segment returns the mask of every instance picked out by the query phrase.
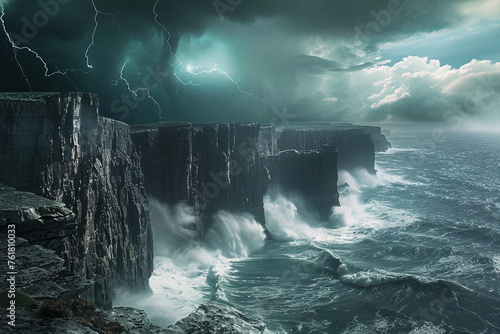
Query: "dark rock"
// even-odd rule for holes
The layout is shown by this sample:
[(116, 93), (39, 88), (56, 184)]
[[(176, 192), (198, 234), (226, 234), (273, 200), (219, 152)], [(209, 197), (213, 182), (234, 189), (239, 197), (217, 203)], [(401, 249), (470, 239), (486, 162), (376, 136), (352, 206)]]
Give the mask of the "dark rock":
[(363, 129), (284, 129), (278, 136), (278, 147), (280, 151), (292, 149), (301, 150), (312, 150), (319, 149), (326, 144), (333, 144), (338, 150), (338, 169), (351, 171), (357, 168), (364, 168), (371, 173), (375, 173), (374, 165), (375, 161), (375, 150), (374, 143), (370, 135)]
[(264, 323), (260, 321), (251, 318), (234, 308), (226, 304), (212, 301), (201, 305), (197, 310), (168, 328), (171, 331), (177, 330), (181, 333), (200, 334), (230, 333), (239, 334), (254, 334), (263, 333), (266, 327)]
[(75, 234), (65, 240), (61, 250), (56, 248), (58, 255), (62, 256), (68, 269), (81, 276), (93, 279), (96, 284), (88, 297), (100, 305), (110, 305), (113, 291), (118, 285), (137, 291), (149, 289), (148, 281), (153, 269), (152, 233), (139, 159), (132, 146), (129, 125), (98, 116), (98, 101), (96, 95), (83, 93), (0, 93), (0, 182), (22, 191), (29, 191), (41, 196), (62, 202), (76, 215), (77, 230)]
[(338, 173), (337, 170), (337, 150), (332, 146), (326, 145), (320, 150), (304, 151), (290, 150), (282, 151), (277, 155), (264, 158), (264, 162), (269, 170), (271, 180), (270, 187), (276, 186), (282, 191), (286, 193), (299, 193), (319, 214), (322, 219), (328, 217), (330, 210), (332, 206), (339, 206), (339, 196), (337, 190)]
[(263, 197), (267, 189), (266, 169), (262, 166), (257, 149), (257, 139), (259, 135), (259, 125), (254, 123), (247, 124), (219, 124), (194, 126), (190, 124), (159, 124), (148, 127), (142, 126), (133, 129), (132, 137), (141, 157), (142, 169), (145, 175), (147, 193), (163, 202), (174, 204), (181, 202), (194, 206), (199, 222), (198, 228), (201, 238), (211, 225), (213, 215), (220, 210), (227, 210), (235, 212), (247, 212), (253, 215), (257, 221), (264, 223)]
[[(16, 308), (16, 316), (15, 327), (8, 325), (6, 321), (0, 323), (0, 332), (5, 333), (17, 332), (20, 333), (58, 333), (62, 334), (71, 333), (83, 333), (96, 334), (117, 333), (138, 334), (159, 333), (170, 334), (184, 334), (184, 332), (176, 329), (165, 329), (150, 322), (145, 312), (142, 310), (126, 307), (118, 307), (108, 311), (99, 309), (92, 311), (86, 316), (75, 316), (60, 314), (44, 315), (42, 306), (27, 308)], [(57, 299), (53, 302), (66, 301), (61, 299)]]
[(100, 318), (112, 322), (120, 324), (125, 333), (144, 334), (167, 333), (165, 334), (173, 333), (171, 334), (177, 333), (163, 328), (150, 322), (148, 316), (143, 310), (127, 307), (117, 307), (109, 311), (103, 311), (96, 313)]
[[(16, 289), (21, 290), (32, 298), (36, 299), (51, 298), (68, 298), (77, 296), (89, 289), (91, 285), (90, 281), (80, 277), (70, 272), (64, 268), (64, 261), (51, 250), (48, 250), (39, 245), (31, 245), (24, 239), (20, 238), (16, 238), (14, 266)], [(7, 265), (7, 253), (5, 252), (1, 255), (0, 289), (8, 288), (10, 283), (6, 280), (12, 275), (8, 273), (13, 271)], [(0, 246), (2, 250), (7, 250), (7, 238), (3, 237), (0, 241)]]
[(341, 130), (358, 129), (362, 130), (366, 133), (369, 134), (374, 144), (375, 152), (384, 152), (388, 150), (388, 149), (392, 147), (391, 143), (387, 140), (386, 135), (390, 135), (390, 130), (382, 130), (382, 128), (378, 126), (357, 125), (350, 123), (334, 123), (329, 125), (325, 127), (330, 129)]
[[(166, 329), (151, 323), (144, 311), (128, 307), (116, 307), (109, 311), (97, 309), (92, 315), (90, 319), (71, 319), (71, 317), (41, 317), (40, 307), (16, 309), (16, 327), (9, 326), (5, 320), (0, 325), (0, 332), (5, 333), (55, 333), (64, 334), (68, 333), (89, 334), (113, 333), (140, 334), (206, 334), (225, 333), (244, 334), (263, 333), (265, 329), (265, 323), (251, 318), (234, 308), (225, 304), (214, 302), (210, 302), (200, 306), (197, 310)], [(119, 329), (119, 331), (113, 330), (113, 328)]]
[(4, 186), (0, 184), (0, 233), (7, 234), (7, 226), (10, 224), (15, 224), (16, 236), (29, 240), (33, 244), (39, 244), (48, 249), (54, 250), (60, 253), (64, 250), (64, 244), (68, 237), (76, 231), (76, 215), (71, 211), (65, 207), (63, 203), (57, 202), (26, 192), (19, 192), (12, 188)]
[[(3, 236), (0, 240), (0, 249), (7, 250), (7, 245), (14, 248), (12, 263), (7, 261), (7, 252), (1, 253), (0, 289), (9, 287), (7, 279), (11, 275), (7, 272), (15, 272), (16, 289), (21, 289), (33, 298), (52, 298), (77, 296), (89, 288), (91, 282), (72, 273), (65, 269), (63, 259), (55, 254), (58, 249), (64, 245), (64, 241), (71, 235), (76, 232), (75, 215), (61, 203), (25, 192), (19, 192), (12, 188), (0, 185), (0, 232)], [(7, 238), (8, 231), (14, 231), (15, 238)], [(38, 243), (38, 245), (31, 244), (23, 238), (28, 238), (33, 243)], [(44, 248), (52, 246), (51, 250)], [(15, 240), (11, 244), (8, 240)]]

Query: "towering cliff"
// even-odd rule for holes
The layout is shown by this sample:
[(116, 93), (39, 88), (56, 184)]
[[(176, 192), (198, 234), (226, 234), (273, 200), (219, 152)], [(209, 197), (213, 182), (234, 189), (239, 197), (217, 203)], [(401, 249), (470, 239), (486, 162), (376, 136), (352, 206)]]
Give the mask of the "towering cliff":
[(133, 127), (132, 138), (141, 158), (147, 192), (161, 201), (172, 204), (183, 202), (193, 206), (198, 217), (197, 229), (201, 238), (212, 223), (212, 216), (219, 210), (225, 210), (252, 213), (259, 222), (264, 223), (263, 197), (266, 193), (269, 182), (287, 192), (298, 192), (325, 217), (331, 207), (338, 204), (337, 181), (337, 169), (352, 170), (361, 166), (374, 174), (375, 147), (372, 135), (380, 135), (380, 128), (360, 127), (350, 124), (331, 126), (319, 129), (287, 129), (277, 131), (274, 125), (242, 124), (231, 124), (195, 125), (188, 123), (160, 123)]
[(297, 193), (319, 214), (322, 219), (326, 218), (329, 214), (331, 207), (340, 205), (337, 189), (338, 174), (337, 169), (337, 151), (333, 145), (325, 145), (319, 150), (305, 151), (289, 150), (283, 151), (276, 155), (264, 158), (264, 161), (269, 170), (270, 176), (270, 187), (276, 187), (282, 192), (292, 194)]
[(251, 213), (259, 222), (264, 223), (263, 198), (267, 189), (267, 171), (261, 163), (257, 148), (257, 140), (259, 133), (259, 125), (254, 123), (247, 124), (219, 124), (195, 126), (191, 124), (158, 124), (150, 126), (140, 126), (133, 129), (132, 138), (141, 157), (141, 162), (145, 177), (145, 183), (148, 194), (168, 203), (175, 204), (179, 202), (185, 202), (193, 206), (199, 218), (197, 226), (202, 237), (211, 224), (213, 215), (219, 210)]
[[(66, 267), (71, 271), (94, 282), (89, 297), (104, 306), (109, 306), (114, 288), (121, 286), (138, 291), (149, 289), (148, 281), (153, 269), (152, 235), (146, 198), (138, 155), (133, 150), (129, 126), (123, 123), (101, 117), (98, 113), (98, 101), (96, 95), (81, 93), (0, 93), (0, 182), (23, 191), (29, 191), (47, 198), (63, 202), (75, 214), (76, 232), (60, 241), (54, 248), (64, 260)], [(33, 239), (28, 241), (50, 247), (49, 240)]]
[(360, 167), (364, 168), (371, 173), (375, 173), (374, 165), (375, 163), (375, 146), (370, 134), (361, 128), (356, 128), (352, 129), (285, 129), (278, 133), (277, 145), (280, 151), (289, 149), (308, 150), (320, 149), (323, 144), (333, 144), (338, 150), (338, 170), (353, 170)]

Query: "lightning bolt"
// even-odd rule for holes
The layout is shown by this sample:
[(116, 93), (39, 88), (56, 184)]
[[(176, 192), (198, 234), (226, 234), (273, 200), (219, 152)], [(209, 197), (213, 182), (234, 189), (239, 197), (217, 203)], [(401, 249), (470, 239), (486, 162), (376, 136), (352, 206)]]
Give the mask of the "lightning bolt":
[(99, 11), (95, 3), (95, 0), (91, 0), (91, 2), (95, 12), (94, 19), (94, 26), (90, 44), (88, 46), (85, 53), (85, 57), (87, 61), (87, 67), (92, 69), (94, 67), (90, 63), (90, 59), (89, 55), (90, 49), (94, 46), (99, 47), (103, 51), (109, 51), (113, 53), (115, 59), (120, 63), (116, 55), (112, 49), (105, 49), (101, 46), (95, 43), (95, 39), (98, 29), (99, 25), (98, 18), (99, 15), (105, 15), (111, 17), (111, 21), (117, 28), (120, 32), (131, 37), (134, 40), (138, 41), (132, 34), (123, 30), (119, 23), (115, 21), (115, 16), (121, 13), (114, 13)]
[(15, 62), (16, 60), (17, 65), (21, 72), (23, 77), (28, 85), (30, 89), (30, 91), (32, 91), (32, 87), (29, 80), (26, 75), (24, 71), (24, 69), (20, 63), (17, 57), (17, 50), (21, 50), (24, 48), (17, 47), (15, 43), (12, 39), (7, 29), (3, 18), (5, 14), (4, 7), (3, 5), (0, 5), (1, 15), (0, 14), (0, 19), (2, 26), (3, 30), (5, 33), (13, 49), (14, 56)]
[(90, 64), (90, 60), (88, 54), (92, 46), (94, 45), (95, 41), (95, 37), (99, 25), (98, 21), (98, 17), (100, 13), (95, 4), (94, 0), (91, 0), (91, 2), (95, 11), (94, 21), (95, 23), (93, 31), (91, 38), (91, 42), (87, 48), (84, 55), (86, 59), (88, 68), (92, 69), (94, 67)]
[[(90, 1), (95, 12), (94, 19), (94, 24), (90, 42), (85, 51), (84, 56), (86, 60), (87, 71), (80, 69), (62, 69), (57, 68), (51, 71), (47, 63), (41, 55), (35, 50), (27, 46), (21, 46), (17, 45), (8, 31), (4, 19), (5, 13), (4, 4), (0, 5), (0, 22), (4, 31), (13, 50), (13, 55), (20, 72), (32, 92), (32, 86), (28, 77), (21, 63), (18, 58), (18, 52), (22, 51), (26, 51), (32, 54), (40, 61), (44, 68), (46, 77), (50, 77), (57, 74), (64, 76), (69, 80), (77, 87), (75, 82), (67, 76), (67, 72), (80, 72), (87, 74), (93, 67), (91, 60), (90, 53), (93, 47), (98, 47), (103, 51), (110, 51), (119, 64), (121, 62), (112, 49), (104, 49), (96, 43), (96, 38), (99, 28), (99, 15), (107, 15), (111, 16), (111, 20), (117, 27), (119, 31), (130, 36), (135, 39), (131, 34), (123, 30), (115, 19), (116, 13), (109, 13), (100, 11), (97, 6), (95, 0)], [(201, 86), (205, 85), (194, 78), (198, 77), (217, 74), (230, 81), (240, 93), (245, 94), (261, 102), (265, 102), (260, 98), (254, 94), (241, 88), (239, 81), (235, 80), (229, 73), (216, 64), (205, 66), (197, 66), (193, 68), (185, 65), (183, 61), (178, 57), (174, 51), (170, 42), (172, 38), (170, 31), (164, 24), (160, 22), (157, 8), (161, 0), (156, 0), (153, 9), (155, 23), (162, 28), (166, 35), (165, 41), (174, 60), (171, 65), (176, 65), (181, 69), (181, 73), (174, 73), (178, 87), (177, 93), (180, 97), (179, 86)], [(145, 88), (132, 89), (130, 83), (124, 75), (124, 71), (129, 62), (127, 60), (121, 67), (119, 78), (109, 84), (116, 86), (121, 79), (126, 85), (128, 90), (133, 96), (137, 98), (137, 93), (144, 90), (147, 94), (147, 97), (153, 101), (157, 107), (160, 113), (160, 119), (162, 111), (160, 105), (154, 98), (149, 90)]]
[[(85, 53), (85, 57), (87, 61), (87, 67), (92, 69), (93, 67), (90, 61), (89, 53), (92, 47), (98, 47), (103, 51), (107, 51), (111, 52), (118, 63), (122, 63), (121, 62), (116, 55), (113, 49), (105, 49), (98, 45), (95, 41), (99, 26), (99, 15), (111, 16), (111, 20), (121, 33), (125, 34), (136, 40), (133, 35), (123, 30), (119, 24), (115, 20), (115, 16), (118, 13), (112, 13), (100, 11), (95, 4), (95, 0), (91, 0), (91, 2), (95, 12), (94, 19), (94, 26), (91, 39), (91, 42), (88, 46)], [(132, 89), (131, 85), (127, 78), (124, 77), (124, 71), (130, 60), (126, 60), (122, 65), (120, 71), (119, 79), (110, 82), (110, 86), (117, 86), (120, 80), (124, 82), (130, 95), (137, 99), (139, 92), (143, 91), (147, 93), (147, 98), (151, 100), (156, 105), (160, 119), (163, 119), (162, 115), (163, 111), (160, 105), (154, 98), (151, 94), (150, 90), (146, 88), (140, 88)]]
[(50, 70), (47, 64), (43, 58), (37, 51), (27, 46), (19, 46), (15, 43), (7, 29), (4, 20), (5, 10), (3, 5), (0, 5), (0, 9), (1, 13), (0, 18), (2, 28), (7, 37), (10, 44), (13, 50), (15, 60), (17, 65), (21, 72), (24, 79), (28, 85), (31, 91), (33, 91), (31, 84), (17, 56), (18, 52), (23, 50), (27, 51), (35, 56), (42, 64), (45, 70), (44, 74), (47, 78), (58, 74), (64, 76), (75, 85), (78, 90), (76, 83), (68, 77), (66, 76), (68, 72), (76, 72), (81, 70), (71, 69), (67, 69), (61, 70), (57, 69), (49, 74)]
[(264, 100), (263, 100), (254, 94), (250, 92), (244, 90), (240, 88), (239, 82), (233, 79), (228, 72), (223, 70), (224, 69), (219, 68), (217, 64), (214, 64), (208, 67), (210, 68), (208, 69), (196, 71), (199, 69), (204, 67), (202, 66), (198, 66), (191, 68), (190, 66), (186, 67), (186, 71), (191, 75), (195, 76), (199, 76), (207, 74), (211, 74), (215, 73), (221, 75), (233, 83), (239, 92), (250, 96), (258, 100), (259, 102), (264, 103)]
[[(209, 66), (209, 69), (199, 71), (195, 71), (196, 69), (203, 68), (203, 66), (198, 66), (193, 69), (189, 66), (186, 66), (182, 60), (173, 52), (171, 44), (170, 45), (171, 34), (165, 25), (161, 23), (158, 19), (159, 15), (157, 12), (157, 7), (161, 0), (156, 0), (155, 4), (153, 7), (153, 13), (155, 18), (155, 22), (162, 28), (168, 36), (166, 42), (169, 48), (170, 53), (176, 60), (174, 64), (176, 63), (187, 73), (191, 76), (195, 76), (208, 75), (216, 73), (224, 77), (234, 84), (236, 88), (240, 93), (248, 95), (262, 103), (264, 103), (264, 101), (256, 95), (241, 88), (239, 82), (232, 78), (228, 72), (220, 68), (217, 64)], [(180, 78), (180, 76), (174, 73), (174, 75), (178, 82), (184, 86), (200, 86), (204, 85), (195, 83), (190, 79), (187, 81)]]
[[(4, 19), (5, 11), (3, 5), (0, 5), (0, 9), (1, 13), (0, 18), (2, 28), (7, 37), (10, 44), (13, 50), (15, 60), (17, 65), (21, 72), (24, 79), (28, 85), (31, 91), (33, 91), (31, 84), (17, 56), (18, 51), (25, 50), (32, 54), (41, 62), (43, 66), (45, 71), (44, 76), (49, 77), (58, 74), (66, 76), (67, 72), (73, 72), (78, 70), (69, 69), (61, 70), (58, 69), (49, 74), (50, 70), (47, 64), (41, 56), (34, 50), (26, 46), (20, 46), (16, 45), (6, 27)], [(65, 77), (69, 80), (76, 86), (76, 83), (67, 77)]]
[[(127, 60), (123, 65), (121, 68), (120, 73), (120, 80), (121, 80), (125, 83), (130, 94), (134, 96), (137, 100), (139, 90), (140, 91), (143, 91), (147, 93), (147, 98), (151, 100), (156, 105), (160, 119), (165, 119), (161, 116), (163, 112), (163, 111), (160, 105), (154, 98), (151, 94), (150, 90), (144, 87), (140, 88), (132, 89), (129, 82), (123, 75), (125, 68), (129, 62), (131, 60)], [(117, 82), (115, 82), (114, 85), (117, 85)]]

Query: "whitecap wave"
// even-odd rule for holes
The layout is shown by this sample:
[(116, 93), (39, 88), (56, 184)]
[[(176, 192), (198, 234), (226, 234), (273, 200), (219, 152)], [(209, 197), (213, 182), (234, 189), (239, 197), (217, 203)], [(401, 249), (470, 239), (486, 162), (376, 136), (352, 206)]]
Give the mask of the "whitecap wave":
[(406, 179), (403, 176), (392, 173), (395, 171), (387, 171), (377, 164), (376, 168), (378, 173), (374, 174), (370, 174), (365, 168), (359, 168), (352, 172), (345, 171), (343, 170), (338, 173), (339, 176), (338, 181), (339, 186), (347, 184), (352, 191), (360, 192), (364, 188), (373, 188), (379, 186), (385, 186), (397, 184), (402, 185), (422, 186), (423, 184), (419, 182), (413, 182)]
[(225, 256), (231, 258), (236, 258), (247, 257), (251, 254), (259, 251), (264, 247), (266, 238), (263, 226), (255, 220), (253, 216), (247, 213), (236, 214), (225, 211), (219, 211), (214, 217), (214, 224), (207, 232), (203, 244), (210, 249), (218, 251)]
[(378, 273), (374, 272), (360, 272), (353, 274), (346, 274), (348, 268), (343, 268), (342, 272), (343, 274), (339, 279), (342, 283), (364, 288), (377, 286), (385, 284), (397, 282), (401, 281), (404, 277), (391, 276)]
[(191, 266), (183, 266), (179, 265), (180, 261), (163, 256), (157, 256), (155, 259), (155, 269), (150, 279), (150, 286), (153, 292), (153, 295), (140, 295), (126, 291), (117, 291), (113, 306), (132, 306), (146, 311), (150, 320), (154, 323), (163, 327), (167, 327), (182, 318), (188, 315), (198, 307), (206, 297), (209, 292), (208, 287), (204, 289), (206, 279), (205, 274), (206, 270), (201, 270)]
[(219, 301), (228, 302), (223, 286), (227, 283), (227, 279), (231, 266), (230, 260), (222, 256), (220, 256), (210, 269), (208, 273), (206, 281), (210, 285), (211, 291), (211, 300), (215, 300)]
[(446, 330), (440, 327), (435, 325), (426, 324), (418, 328), (412, 330), (409, 334), (445, 334), (446, 332)]
[(343, 170), (339, 171), (338, 176), (338, 184), (341, 185), (347, 184), (349, 187), (349, 189), (359, 192), (364, 188), (369, 187), (375, 187), (380, 183), (376, 175), (369, 173), (365, 168), (359, 168), (354, 171), (350, 172)]
[(421, 149), (411, 148), (397, 148), (393, 147), (383, 152), (377, 152), (377, 155), (388, 155), (395, 154), (401, 152), (410, 152), (421, 151)]
[(500, 256), (494, 256), (493, 259), (494, 268), (496, 272), (500, 274)]

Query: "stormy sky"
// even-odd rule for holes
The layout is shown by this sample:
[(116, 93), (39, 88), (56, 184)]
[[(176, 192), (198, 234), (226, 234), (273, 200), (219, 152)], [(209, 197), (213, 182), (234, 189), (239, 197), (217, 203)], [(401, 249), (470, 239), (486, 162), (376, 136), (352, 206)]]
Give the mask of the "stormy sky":
[(0, 0), (2, 19), (0, 33), (0, 91), (84, 91), (97, 93), (101, 99), (100, 114), (132, 124), (159, 121), (226, 122), (252, 121), (265, 122), (325, 121), (387, 122), (444, 122), (457, 117), (500, 125), (500, 2), (495, 0), (229, 0)]

